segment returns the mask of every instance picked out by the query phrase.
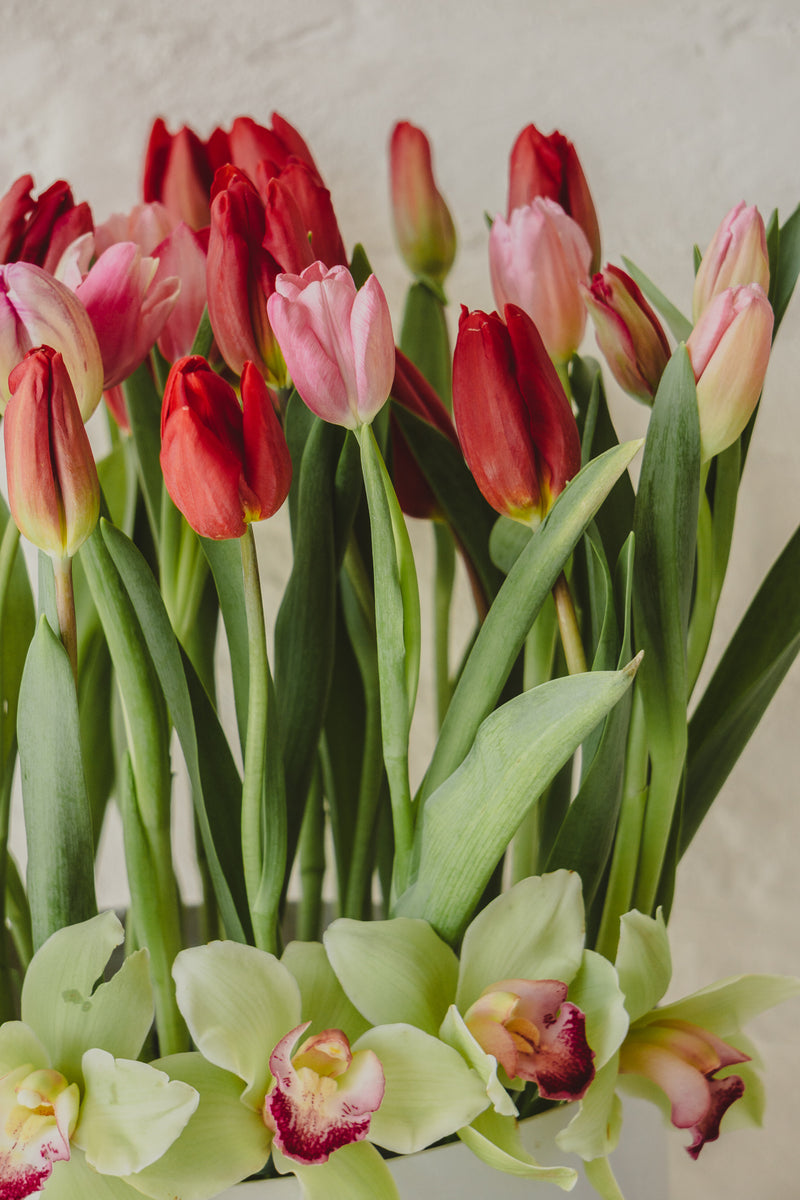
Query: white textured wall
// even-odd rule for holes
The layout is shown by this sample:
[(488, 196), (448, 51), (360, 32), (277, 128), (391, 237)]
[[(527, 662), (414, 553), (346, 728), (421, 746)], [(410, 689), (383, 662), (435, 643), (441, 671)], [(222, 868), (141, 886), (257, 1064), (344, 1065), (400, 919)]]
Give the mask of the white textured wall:
[[(576, 142), (594, 194), (608, 260), (629, 254), (686, 310), (691, 292), (691, 242), (705, 246), (722, 215), (741, 198), (787, 216), (800, 198), (796, 121), (800, 95), (800, 20), (795, 0), (689, 3), (505, 0), (295, 0), (173, 0), (172, 4), (106, 0), (3, 0), (0, 27), (4, 135), (0, 144), (0, 191), (24, 171), (32, 171), (39, 187), (65, 176), (100, 218), (131, 206), (138, 194), (142, 152), (152, 116), (162, 113), (173, 127), (186, 120), (203, 133), (243, 112), (263, 120), (276, 108), (303, 131), (331, 188), (346, 242), (362, 239), (398, 313), (406, 280), (393, 252), (386, 201), (385, 142), (394, 119), (406, 117), (426, 127), (435, 144), (438, 174), (461, 234), (461, 256), (449, 288), (454, 301), (490, 308), (483, 210), (497, 211), (505, 202), (507, 153), (518, 130), (531, 119), (545, 131), (558, 127)], [(677, 993), (747, 969), (800, 972), (800, 901), (797, 719), (800, 675), (795, 668), (682, 866), (673, 925)], [(800, 517), (799, 300), (788, 314), (774, 357), (741, 496), (739, 525), (719, 622), (729, 635), (760, 578)], [(794, 1200), (800, 1168), (800, 1146), (795, 1127), (800, 1061), (800, 1004), (796, 1002), (753, 1025), (765, 1058), (769, 1101), (766, 1132), (733, 1134), (691, 1163), (673, 1136), (671, 1194), (675, 1199)], [(618, 396), (615, 412), (623, 434), (641, 429), (642, 410)]]

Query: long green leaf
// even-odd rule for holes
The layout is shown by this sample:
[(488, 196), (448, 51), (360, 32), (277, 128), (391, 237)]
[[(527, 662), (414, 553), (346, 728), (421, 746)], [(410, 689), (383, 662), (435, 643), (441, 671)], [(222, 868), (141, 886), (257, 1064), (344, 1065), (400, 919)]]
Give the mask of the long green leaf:
[(61, 927), (87, 919), (96, 913), (93, 867), (93, 843), (90, 812), (81, 756), (77, 696), (68, 654), (43, 615), (39, 622), (27, 656), (19, 694), (18, 729), (23, 801), (28, 851), (27, 884), (35, 949)]
[(465, 664), (442, 727), (437, 745), (420, 793), (423, 802), (460, 765), (470, 748), (481, 723), (494, 707), (536, 616), (578, 540), (607, 495), (639, 449), (641, 442), (630, 442), (609, 451), (587, 465), (560, 495), (544, 522), (519, 556), (497, 596)]
[(774, 337), (784, 316), (795, 287), (800, 269), (800, 206), (798, 206), (783, 225), (778, 227), (778, 245), (777, 264), (773, 263), (770, 284), (770, 299), (775, 313)]
[(146, 364), (142, 363), (124, 383), (123, 387), (132, 436), (136, 447), (139, 476), (151, 531), (156, 546), (158, 546), (161, 518), (161, 500), (164, 488), (159, 459), (160, 451), (160, 424), (161, 402)]
[[(215, 892), (227, 935), (235, 940), (243, 940), (248, 923), (244, 888), (238, 814), (241, 797), (241, 782), (210, 702), (203, 694), (195, 673), (182, 657), (154, 578), (135, 545), (120, 531), (106, 522), (101, 523), (103, 539), (133, 606), (183, 751), (191, 784), (195, 812)], [(194, 715), (196, 710), (202, 720), (202, 738), (198, 739)]]
[(623, 261), (628, 271), (647, 298), (661, 314), (678, 342), (685, 341), (691, 332), (692, 324), (667, 298), (647, 276), (630, 260), (623, 255)]
[(447, 408), (451, 409), (451, 378), (452, 360), (445, 306), (440, 291), (435, 291), (425, 282), (417, 281), (409, 287), (405, 305), (399, 345), (401, 349), (418, 368), (435, 390)]
[(426, 918), (446, 941), (456, 941), (466, 925), (494, 869), (523, 818), (579, 744), (625, 694), (635, 674), (636, 662), (619, 672), (593, 672), (550, 681), (507, 702), (483, 721), (471, 750), (461, 766), (431, 797), (426, 805), (415, 848), (419, 864), (415, 882), (397, 904), (397, 914)]
[(699, 423), (694, 376), (685, 347), (678, 347), (667, 366), (656, 394), (644, 453), (635, 510), (634, 616), (635, 646), (646, 653), (637, 683), (643, 702), (652, 767), (636, 892), (636, 906), (649, 914), (657, 892), (684, 765), (687, 740), (686, 707), (688, 694), (686, 644), (695, 555), (700, 473)]
[(211, 569), (223, 619), (230, 657), (236, 714), (241, 748), (245, 748), (249, 689), (249, 657), (247, 623), (244, 599), (242, 568), (240, 548), (236, 539), (220, 540), (201, 538), (201, 543)]
[(729, 644), (690, 721), (687, 780), (680, 840), (680, 854), (684, 853), (783, 679), (800, 650), (800, 605), (798, 601), (798, 581), (800, 577), (800, 531), (798, 527), (768, 573)]
[(0, 494), (0, 617), (3, 635), (0, 644), (0, 779), (5, 770), (13, 770), (13, 754), (16, 737), (16, 721), (18, 694), (28, 647), (34, 633), (35, 615), (31, 589), (23, 555), (19, 549), (19, 536), (2, 496)]

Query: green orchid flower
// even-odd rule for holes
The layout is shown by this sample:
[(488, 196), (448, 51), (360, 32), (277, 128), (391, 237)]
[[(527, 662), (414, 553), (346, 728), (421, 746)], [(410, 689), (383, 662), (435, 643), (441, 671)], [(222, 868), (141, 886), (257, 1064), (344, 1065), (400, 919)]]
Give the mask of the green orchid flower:
[(800, 992), (800, 980), (780, 976), (752, 975), (724, 979), (680, 1000), (658, 1007), (671, 979), (672, 964), (666, 929), (660, 909), (655, 919), (634, 911), (623, 916), (616, 968), (631, 1028), (616, 1053), (611, 1057), (583, 1098), (579, 1113), (556, 1140), (561, 1149), (577, 1153), (586, 1160), (586, 1174), (604, 1200), (624, 1200), (607, 1158), (618, 1142), (623, 1114), (617, 1090), (654, 1101), (676, 1128), (689, 1130), (692, 1140), (686, 1149), (695, 1159), (704, 1145), (718, 1138), (723, 1117), (726, 1124), (761, 1124), (763, 1095), (753, 1059), (755, 1053), (740, 1029), (748, 1019)]
[(0, 1199), (17, 1200), (46, 1188), (48, 1200), (132, 1200), (140, 1194), (139, 1173), (158, 1160), (183, 1130), (198, 1104), (198, 1093), (184, 1082), (171, 1080), (165, 1072), (136, 1060), (153, 1020), (153, 1001), (145, 949), (130, 955), (109, 982), (97, 984), (115, 946), (124, 940), (122, 925), (111, 911), (54, 933), (35, 954), (27, 970), (21, 996), (21, 1019), (0, 1025)]
[[(217, 1192), (261, 1169), (270, 1154), (278, 1173), (295, 1173), (308, 1200), (394, 1200), (398, 1192), (378, 1147), (403, 1154), (416, 1152), (471, 1121), (488, 1104), (481, 1081), (453, 1048), (411, 1024), (396, 1023), (373, 1030), (345, 995), (319, 943), (291, 944), (281, 960), (261, 950), (230, 942), (217, 942), (180, 952), (174, 966), (178, 1004), (204, 1062), (200, 1073), (194, 1055), (173, 1056), (160, 1064), (173, 1075), (190, 1080), (200, 1093), (199, 1109), (174, 1147), (148, 1175), (150, 1186), (157, 1170), (169, 1171), (172, 1157), (194, 1152), (203, 1157)], [(208, 1134), (216, 1120), (225, 1129), (226, 1161), (217, 1163), (208, 1146)], [(182, 1190), (183, 1200), (201, 1200), (201, 1192)]]
[(335, 921), (323, 937), (331, 964), (353, 1005), (375, 1026), (402, 1021), (456, 1049), (482, 1080), (487, 1103), (483, 1112), (457, 1132), (478, 1156), (495, 1168), (552, 1182), (567, 1190), (575, 1184), (576, 1172), (568, 1167), (543, 1167), (522, 1148), (516, 1128), (517, 1109), (508, 1089), (520, 1090), (528, 1080), (536, 1083), (541, 1097), (557, 1100), (576, 1100), (585, 1094), (596, 1072), (614, 1054), (627, 1030), (628, 1021), (613, 967), (598, 955), (584, 950), (584, 911), (579, 876), (564, 870), (522, 881), (489, 904), (466, 929), (460, 959), (423, 919), (397, 918), (382, 922)]

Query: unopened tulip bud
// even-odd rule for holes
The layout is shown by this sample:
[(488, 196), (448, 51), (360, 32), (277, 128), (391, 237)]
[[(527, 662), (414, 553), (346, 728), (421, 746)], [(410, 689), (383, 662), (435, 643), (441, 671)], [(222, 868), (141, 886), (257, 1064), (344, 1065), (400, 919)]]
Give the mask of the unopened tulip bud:
[(735, 285), (758, 284), (768, 292), (770, 275), (765, 229), (763, 219), (755, 206), (746, 207), (743, 200), (727, 215), (717, 230), (701, 261), (696, 277), (693, 295), (693, 315), (696, 322), (718, 293)]
[(770, 353), (774, 316), (765, 291), (757, 284), (728, 288), (717, 296), (701, 316), (686, 344), (696, 381), (700, 428), (702, 462), (722, 452), (739, 437), (753, 413), (763, 386)]
[(352, 429), (371, 421), (389, 397), (394, 375), (395, 351), (391, 320), (385, 294), (373, 274), (358, 291), (350, 273), (343, 265), (327, 269), (318, 261), (298, 275), (282, 274), (277, 277), (275, 291), (268, 301), (268, 314), (296, 389), (308, 407), (322, 419)]
[(427, 276), (440, 283), (444, 281), (454, 261), (456, 250), (456, 233), (450, 212), (434, 180), (430, 142), (422, 130), (404, 121), (395, 125), (390, 144), (390, 179), (393, 217), (396, 236), (401, 255), (409, 269), (417, 276)]
[(669, 344), (660, 322), (633, 279), (620, 269), (610, 265), (594, 276), (590, 287), (582, 286), (583, 298), (594, 322), (597, 342), (616, 380), (625, 391), (646, 403), (651, 403), (670, 356)]
[(524, 310), (535, 324), (551, 358), (558, 363), (566, 362), (579, 347), (585, 327), (586, 311), (580, 289), (580, 283), (588, 283), (591, 251), (585, 236), (578, 224), (554, 201), (539, 197), (527, 206), (515, 209), (507, 222), (500, 214), (494, 220), (489, 240), (490, 273), (495, 300), (500, 312), (506, 304), (512, 304)]
[(84, 305), (71, 289), (41, 268), (29, 263), (18, 262), (0, 268), (0, 414), (11, 394), (7, 382), (9, 374), (31, 348), (43, 345), (51, 346), (62, 354), (78, 403), (83, 421), (87, 420), (99, 403), (103, 387), (103, 364), (95, 330)]
[(230, 159), (229, 137), (220, 129), (215, 129), (208, 141), (203, 142), (194, 131), (184, 125), (176, 134), (170, 134), (162, 118), (157, 118), (152, 127), (145, 156), (143, 194), (144, 202), (160, 201), (166, 208), (175, 222), (183, 221), (196, 230), (209, 224), (209, 195), (216, 170)]
[(3, 424), (10, 510), (19, 529), (35, 546), (58, 559), (71, 558), (93, 530), (98, 520), (100, 494), (96, 467), (73, 387), (61, 354), (46, 346), (30, 351), (10, 375), (11, 398), (6, 408)]

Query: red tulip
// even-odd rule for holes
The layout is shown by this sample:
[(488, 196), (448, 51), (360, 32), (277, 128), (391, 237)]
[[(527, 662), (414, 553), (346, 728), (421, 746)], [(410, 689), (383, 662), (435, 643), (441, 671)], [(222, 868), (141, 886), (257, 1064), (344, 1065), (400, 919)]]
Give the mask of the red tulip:
[(601, 259), (600, 235), (596, 213), (587, 182), (573, 144), (558, 131), (545, 136), (532, 124), (521, 131), (510, 154), (508, 217), (516, 208), (523, 207), (539, 196), (554, 200), (581, 226), (592, 250), (591, 271), (598, 271)]
[(8, 381), (12, 395), (7, 405), (3, 422), (10, 510), (20, 531), (38, 548), (59, 559), (70, 558), (92, 532), (98, 520), (100, 492), (95, 463), (74, 390), (61, 354), (47, 346), (31, 350), (12, 372)]
[(230, 159), (228, 136), (218, 127), (204, 143), (193, 130), (184, 125), (176, 134), (169, 133), (162, 118), (157, 118), (152, 127), (145, 156), (143, 198), (145, 202), (161, 201), (176, 222), (183, 220), (194, 229), (199, 229), (209, 224), (209, 195), (216, 170)]
[(266, 228), (264, 246), (286, 272), (298, 274), (314, 261), (321, 261), (328, 267), (347, 264), (347, 257), (333, 208), (329, 191), (322, 184), (317, 173), (304, 162), (291, 158), (277, 174), (271, 174), (268, 162), (261, 162), (256, 169), (256, 183), (265, 206)]
[(470, 312), (462, 308), (453, 366), (453, 396), (456, 427), (467, 463), (485, 499), (499, 512), (530, 524), (538, 524), (562, 489), (580, 468), (580, 441), (576, 422), (567, 398), (535, 325), (520, 308), (507, 304), (504, 323), (496, 313)]
[(91, 210), (86, 203), (75, 205), (70, 187), (64, 180), (55, 182), (35, 200), (30, 196), (34, 181), (29, 174), (17, 180), (0, 201), (0, 263), (23, 261), (35, 264), (52, 273), (56, 269), (63, 253), (73, 241), (92, 230), (93, 224)]
[(401, 255), (409, 269), (416, 275), (428, 276), (439, 282), (443, 282), (454, 261), (456, 249), (456, 233), (450, 212), (434, 181), (430, 142), (423, 131), (404, 120), (395, 125), (390, 142), (390, 180), (394, 228)]
[(272, 174), (279, 172), (292, 160), (303, 162), (320, 178), (314, 160), (306, 143), (297, 130), (277, 113), (272, 113), (271, 128), (259, 125), (249, 117), (239, 117), (235, 119), (228, 138), (230, 150), (229, 161), (244, 172), (255, 182), (259, 163), (266, 161), (270, 165)]
[(597, 343), (603, 353), (616, 380), (625, 391), (646, 403), (651, 403), (670, 356), (669, 344), (660, 322), (633, 279), (620, 269), (609, 265), (603, 272), (595, 274), (590, 287), (582, 286), (582, 295), (595, 324)]
[(220, 540), (244, 535), (247, 523), (267, 518), (279, 508), (288, 494), (292, 469), (288, 448), (266, 385), (253, 363), (244, 363), (241, 380), (241, 408), (233, 388), (211, 369), (204, 358), (198, 356), (182, 358), (172, 366), (165, 389), (161, 420), (161, 465), (168, 492), (191, 526), (199, 535)]

